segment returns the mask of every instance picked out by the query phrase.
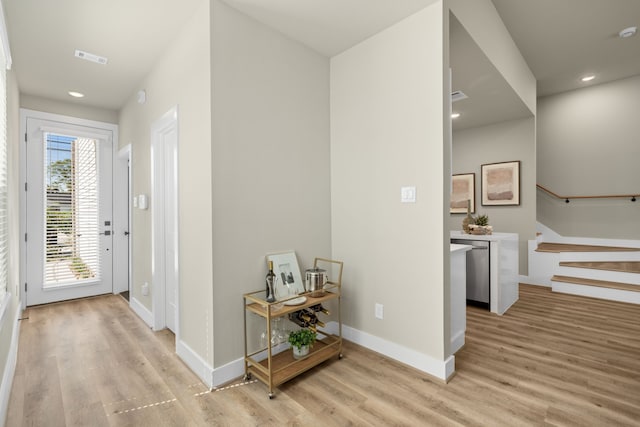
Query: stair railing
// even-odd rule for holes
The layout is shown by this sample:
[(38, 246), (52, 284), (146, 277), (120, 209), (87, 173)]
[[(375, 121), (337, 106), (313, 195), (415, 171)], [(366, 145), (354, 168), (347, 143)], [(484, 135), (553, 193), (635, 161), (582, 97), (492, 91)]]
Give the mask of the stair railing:
[(570, 199), (600, 199), (623, 198), (629, 198), (631, 202), (636, 202), (638, 196), (640, 198), (640, 193), (636, 194), (605, 195), (579, 196), (561, 196), (539, 184), (536, 184), (536, 187), (541, 190), (556, 198), (565, 200), (565, 203), (570, 203)]

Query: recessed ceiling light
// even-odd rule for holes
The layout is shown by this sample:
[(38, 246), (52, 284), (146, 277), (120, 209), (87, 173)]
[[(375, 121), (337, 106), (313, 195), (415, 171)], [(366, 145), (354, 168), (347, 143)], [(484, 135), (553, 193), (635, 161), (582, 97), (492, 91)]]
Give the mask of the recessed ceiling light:
[(583, 82), (588, 82), (594, 79), (595, 79), (595, 75), (588, 75), (581, 78), (582, 83)]
[(633, 26), (634, 27), (629, 27), (624, 29), (619, 32), (619, 37), (622, 38), (626, 38), (631, 37), (635, 35), (637, 31), (637, 27)]
[(83, 98), (85, 95), (82, 93), (74, 91), (69, 91), (68, 94), (73, 97), (78, 98)]
[(460, 113), (452, 113), (451, 116), (452, 119), (455, 119), (460, 117)]

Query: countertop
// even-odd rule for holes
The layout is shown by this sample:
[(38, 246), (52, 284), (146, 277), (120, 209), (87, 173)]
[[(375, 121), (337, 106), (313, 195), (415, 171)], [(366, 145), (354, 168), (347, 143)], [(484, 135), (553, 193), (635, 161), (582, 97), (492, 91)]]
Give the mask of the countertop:
[(450, 245), (450, 249), (451, 253), (458, 252), (464, 252), (472, 249), (470, 245), (466, 245), (460, 244), (451, 243)]
[(478, 235), (466, 234), (461, 231), (450, 231), (450, 238), (455, 239), (477, 240), (488, 241), (513, 240), (518, 240), (519, 238), (518, 233), (503, 233), (495, 232), (489, 235)]

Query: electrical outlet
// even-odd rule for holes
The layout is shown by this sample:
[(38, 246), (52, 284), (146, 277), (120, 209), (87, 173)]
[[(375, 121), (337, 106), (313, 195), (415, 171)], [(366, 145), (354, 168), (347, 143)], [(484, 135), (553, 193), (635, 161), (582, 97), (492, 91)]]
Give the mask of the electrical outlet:
[(146, 296), (149, 295), (149, 284), (146, 282), (145, 282), (142, 287), (142, 295)]
[(378, 303), (376, 303), (375, 306), (375, 317), (382, 320), (384, 315), (383, 314), (383, 305)]

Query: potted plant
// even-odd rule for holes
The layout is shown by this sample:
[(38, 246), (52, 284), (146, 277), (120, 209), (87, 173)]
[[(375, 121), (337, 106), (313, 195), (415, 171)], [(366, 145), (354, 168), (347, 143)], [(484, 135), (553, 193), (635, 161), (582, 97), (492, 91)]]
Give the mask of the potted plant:
[(487, 215), (480, 215), (473, 219), (475, 223), (469, 225), (469, 234), (481, 235), (492, 234), (492, 226), (489, 225), (489, 219)]
[(309, 348), (313, 346), (313, 344), (316, 340), (316, 333), (306, 328), (304, 328), (299, 330), (291, 332), (288, 337), (288, 341), (291, 345), (293, 350), (293, 356), (295, 359), (299, 359), (305, 356), (309, 353)]

